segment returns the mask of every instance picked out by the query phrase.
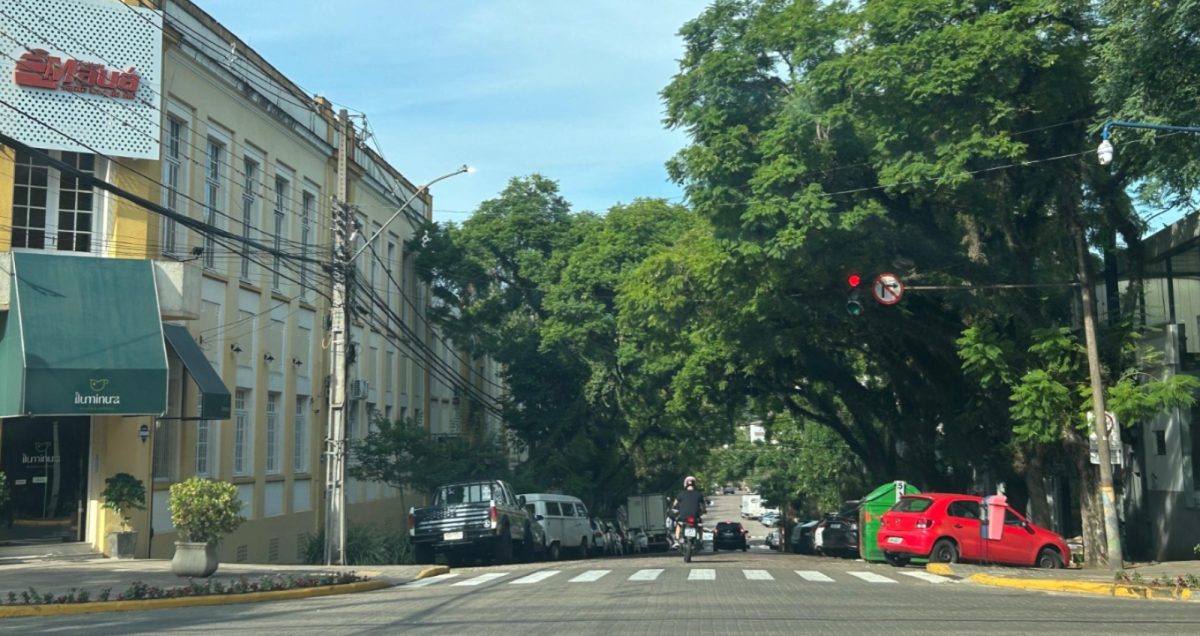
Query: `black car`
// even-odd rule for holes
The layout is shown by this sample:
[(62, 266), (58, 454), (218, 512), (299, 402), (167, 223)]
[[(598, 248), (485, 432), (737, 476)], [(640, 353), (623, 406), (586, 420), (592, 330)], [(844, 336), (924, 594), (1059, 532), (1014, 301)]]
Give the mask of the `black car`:
[(798, 554), (814, 554), (814, 534), (815, 530), (819, 524), (821, 520), (808, 520), (796, 524), (793, 528), (790, 538), (791, 551)]
[(713, 545), (714, 551), (721, 549), (726, 549), (733, 550), (740, 549), (744, 551), (748, 550), (748, 543), (747, 532), (739, 522), (719, 522), (716, 526), (713, 539)]
[(859, 553), (858, 518), (859, 500), (851, 500), (843, 503), (842, 508), (836, 513), (827, 513), (823, 519), (819, 522), (813, 532), (813, 547), (818, 554), (854, 557)]
[(735, 490), (734, 487), (730, 486), (725, 486), (723, 490), (723, 494), (726, 495), (731, 495), (735, 494)]

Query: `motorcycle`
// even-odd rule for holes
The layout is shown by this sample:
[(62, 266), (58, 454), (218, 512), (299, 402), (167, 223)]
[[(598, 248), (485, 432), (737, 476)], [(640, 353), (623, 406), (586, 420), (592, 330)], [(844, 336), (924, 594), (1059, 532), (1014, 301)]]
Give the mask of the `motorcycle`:
[(680, 547), (685, 563), (690, 563), (693, 554), (699, 552), (702, 546), (702, 540), (703, 533), (700, 519), (697, 517), (687, 517), (677, 521), (683, 526), (682, 533), (682, 541)]

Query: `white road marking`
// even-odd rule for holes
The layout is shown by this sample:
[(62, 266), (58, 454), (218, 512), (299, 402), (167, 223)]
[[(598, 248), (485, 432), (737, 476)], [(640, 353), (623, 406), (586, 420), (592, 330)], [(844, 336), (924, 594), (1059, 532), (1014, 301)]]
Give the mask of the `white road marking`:
[(627, 579), (630, 581), (654, 581), (661, 575), (664, 570), (662, 569), (644, 569), (636, 572)]
[(871, 572), (848, 571), (847, 574), (851, 575), (870, 583), (896, 583), (898, 582), (890, 578)]
[(455, 586), (477, 586), (506, 576), (510, 573), (504, 572), (495, 572), (480, 575), (476, 577), (453, 584)]
[(801, 577), (807, 581), (814, 582), (833, 582), (833, 579), (822, 573), (817, 571), (797, 570), (796, 573)]
[(743, 570), (746, 580), (774, 580), (774, 578), (767, 570)]
[(573, 578), (568, 582), (575, 583), (582, 583), (595, 582), (612, 571), (610, 570), (589, 570)]
[(558, 574), (561, 571), (553, 570), (549, 570), (534, 573), (510, 582), (510, 584), (530, 584), (542, 581)]
[(688, 580), (715, 580), (716, 576), (715, 569), (691, 569), (688, 576)]
[(898, 573), (920, 579), (931, 583), (938, 584), (949, 582), (951, 579), (928, 572), (924, 571), (902, 571)]
[(459, 576), (457, 573), (449, 573), (431, 577), (405, 584), (404, 588), (419, 588), (435, 584)]

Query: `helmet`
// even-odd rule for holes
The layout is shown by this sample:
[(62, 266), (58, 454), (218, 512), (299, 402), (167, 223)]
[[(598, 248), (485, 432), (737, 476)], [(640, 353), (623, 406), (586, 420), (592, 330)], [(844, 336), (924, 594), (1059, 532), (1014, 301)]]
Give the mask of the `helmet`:
[(690, 484), (695, 486), (698, 482), (694, 476), (687, 476), (684, 480), (683, 484), (685, 488)]

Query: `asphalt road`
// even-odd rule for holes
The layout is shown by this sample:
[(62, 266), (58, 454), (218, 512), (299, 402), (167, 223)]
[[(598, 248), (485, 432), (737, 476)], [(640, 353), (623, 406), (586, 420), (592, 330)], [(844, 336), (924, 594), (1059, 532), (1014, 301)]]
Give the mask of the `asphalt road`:
[(471, 633), (540, 634), (856, 634), (1094, 634), (1200, 634), (1200, 604), (1080, 597), (988, 588), (935, 577), (918, 568), (899, 569), (852, 560), (815, 557), (753, 549), (749, 551), (699, 555), (689, 566), (676, 553), (457, 569), (449, 575), (370, 593), (264, 604), (160, 610), (150, 612), (3, 620), (0, 631), (17, 633), (122, 634), (204, 633), (345, 634), (378, 633), (431, 634)]

